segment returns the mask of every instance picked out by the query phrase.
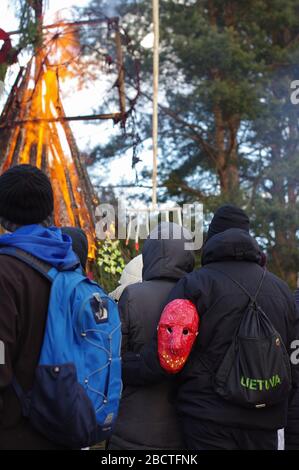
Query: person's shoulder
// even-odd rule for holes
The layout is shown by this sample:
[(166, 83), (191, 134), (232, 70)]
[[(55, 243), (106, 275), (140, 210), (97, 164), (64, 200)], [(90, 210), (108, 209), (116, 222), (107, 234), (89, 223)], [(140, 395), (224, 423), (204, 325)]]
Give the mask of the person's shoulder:
[(286, 297), (287, 297), (292, 300), (293, 300), (293, 294), (291, 291), (289, 286), (286, 281), (285, 281), (272, 272), (267, 270), (267, 274), (268, 280), (272, 285), (272, 287), (276, 289), (277, 292), (279, 292)]
[(284, 289), (289, 290), (289, 288), (287, 282), (282, 279), (278, 276), (272, 272), (267, 270), (267, 276), (270, 281)]
[(209, 285), (213, 282), (218, 279), (219, 275), (219, 271), (215, 268), (213, 264), (208, 264), (210, 265), (203, 265), (189, 273), (187, 273), (184, 277), (190, 281), (188, 282), (194, 282), (204, 284), (204, 285), (209, 284)]
[(144, 287), (142, 282), (138, 282), (136, 283), (127, 285), (124, 289), (120, 297), (119, 301), (126, 299), (126, 301), (136, 298), (136, 294), (137, 295), (144, 290)]
[(1, 296), (5, 291), (9, 295), (22, 295), (21, 293), (24, 287), (26, 279), (30, 278), (27, 271), (27, 266), (23, 267), (24, 263), (17, 259), (13, 257), (6, 255), (0, 255), (0, 282)]
[(12, 256), (1, 254), (0, 257), (0, 275), (6, 276), (9, 275), (13, 274), (17, 274), (23, 266), (25, 264)]
[(48, 283), (45, 277), (39, 274), (38, 271), (33, 268), (24, 262), (12, 256), (1, 254), (0, 257), (0, 278), (5, 281), (8, 280), (13, 283), (18, 283), (23, 284), (26, 280), (26, 284), (30, 283), (34, 285), (42, 283)]

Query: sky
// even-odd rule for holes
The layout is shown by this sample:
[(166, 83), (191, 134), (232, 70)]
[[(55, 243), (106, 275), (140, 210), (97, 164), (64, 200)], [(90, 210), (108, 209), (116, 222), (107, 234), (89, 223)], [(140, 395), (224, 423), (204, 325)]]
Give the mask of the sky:
[[(67, 115), (79, 115), (90, 114), (94, 113), (101, 102), (103, 94), (103, 83), (96, 83), (79, 91), (74, 80), (74, 82), (62, 85), (62, 90), (63, 94), (62, 98), (64, 107)], [(70, 122), (78, 146), (81, 151), (87, 151), (97, 145), (108, 142), (110, 136), (114, 133), (112, 121), (108, 121), (100, 124), (96, 121), (96, 123)], [(110, 163), (108, 172), (99, 164), (94, 167), (91, 173), (93, 180), (98, 176), (104, 180), (101, 184), (108, 184), (117, 185), (124, 182), (134, 184), (135, 180), (135, 172), (131, 168), (131, 152)], [(88, 0), (45, 0), (46, 9), (44, 23), (50, 24), (58, 19), (69, 19), (72, 6), (79, 7), (83, 7), (88, 4)], [(10, 0), (0, 0), (0, 27), (8, 32), (18, 29), (18, 21), (14, 14), (13, 2)], [(19, 67), (17, 64), (10, 68), (5, 81), (5, 93), (3, 97), (0, 101), (0, 110), (1, 110)], [(147, 147), (141, 155), (142, 161), (137, 167), (138, 172), (141, 172), (143, 168), (151, 168), (151, 152)], [(141, 190), (134, 189), (127, 192), (131, 195), (136, 191), (136, 195), (141, 194)], [(26, 62), (27, 58), (21, 58)], [(118, 195), (120, 191), (116, 191)]]

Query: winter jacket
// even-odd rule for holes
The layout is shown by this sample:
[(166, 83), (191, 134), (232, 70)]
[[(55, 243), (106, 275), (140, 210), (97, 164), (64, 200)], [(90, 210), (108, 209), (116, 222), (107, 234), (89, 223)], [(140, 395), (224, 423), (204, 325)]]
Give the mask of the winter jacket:
[[(192, 253), (184, 249), (184, 239), (169, 240), (147, 239), (142, 250), (143, 262), (143, 282), (131, 285), (126, 288), (120, 299), (119, 308), (122, 324), (122, 352), (138, 353), (144, 345), (150, 341), (155, 333), (159, 318), (170, 292), (178, 280), (185, 274), (193, 270), (194, 264), (194, 258)], [(177, 418), (173, 405), (173, 389), (172, 384), (164, 381), (156, 385), (141, 387), (125, 387), (121, 402), (117, 424), (109, 445), (109, 449), (147, 449), (183, 449)]]
[[(5, 364), (0, 364), (0, 449), (58, 449), (57, 445), (53, 444), (34, 430), (26, 419), (22, 417), (20, 404), (11, 385), (14, 375), (25, 392), (32, 388), (35, 370), (37, 366), (45, 328), (50, 290), (50, 282), (33, 269), (23, 262), (10, 256), (0, 254), (0, 339), (5, 347)], [(11, 235), (4, 235), (0, 237), (0, 246), (16, 246), (57, 267), (76, 262), (78, 261), (71, 249), (71, 239), (67, 236), (62, 236), (60, 230), (54, 228), (48, 229), (38, 226), (28, 226), (19, 229)]]
[(142, 270), (143, 266), (142, 255), (138, 255), (131, 260), (125, 267), (121, 275), (119, 282), (120, 285), (113, 291), (109, 295), (112, 299), (118, 302), (123, 292), (128, 285), (140, 282), (142, 281)]
[[(285, 450), (299, 450), (299, 388), (295, 390), (294, 389), (290, 397), (289, 402), (288, 418), (287, 427), (285, 431)], [(299, 320), (299, 286), (295, 292), (295, 299), (297, 310), (297, 316)], [(299, 352), (296, 355), (298, 362), (299, 360)], [(296, 348), (299, 350), (299, 344)], [(298, 286), (298, 280), (297, 283)]]
[[(178, 376), (178, 390), (176, 403), (177, 411), (182, 419), (186, 416), (234, 427), (266, 429), (273, 430), (285, 427), (287, 422), (288, 397), (281, 403), (268, 408), (254, 409), (247, 409), (225, 401), (216, 394), (213, 387), (213, 375), (211, 371), (216, 371), (227, 349), (231, 343), (235, 331), (248, 304), (249, 300), (245, 293), (227, 277), (216, 270), (224, 271), (244, 286), (251, 294), (255, 294), (262, 275), (262, 255), (256, 241), (245, 231), (238, 229), (230, 229), (209, 239), (203, 249), (202, 268), (186, 276), (177, 283), (168, 299), (185, 298), (195, 303), (201, 319), (200, 330), (193, 350), (183, 370)], [(290, 344), (294, 339), (299, 338), (299, 319), (296, 314), (294, 300), (288, 286), (274, 275), (268, 272), (258, 298), (258, 303), (266, 313), (281, 336), (290, 353)], [(125, 382), (137, 384), (161, 380), (164, 374), (159, 368), (153, 343), (137, 357), (128, 355), (123, 362), (123, 375)], [(293, 388), (289, 399), (299, 386), (299, 375), (298, 366), (292, 366)]]

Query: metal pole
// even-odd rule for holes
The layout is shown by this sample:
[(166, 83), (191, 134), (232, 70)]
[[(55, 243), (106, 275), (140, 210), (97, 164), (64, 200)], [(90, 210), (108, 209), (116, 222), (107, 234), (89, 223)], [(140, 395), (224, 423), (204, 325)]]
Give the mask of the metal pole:
[(153, 59), (153, 108), (152, 129), (153, 151), (153, 162), (152, 185), (152, 204), (154, 208), (157, 204), (157, 167), (158, 145), (158, 101), (159, 79), (159, 0), (152, 0), (153, 8), (153, 18), (154, 36)]

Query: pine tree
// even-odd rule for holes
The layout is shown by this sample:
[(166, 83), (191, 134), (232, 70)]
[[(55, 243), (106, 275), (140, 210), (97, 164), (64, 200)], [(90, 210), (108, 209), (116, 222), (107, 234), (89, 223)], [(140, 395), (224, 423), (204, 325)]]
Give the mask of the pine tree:
[[(293, 284), (298, 264), (298, 150), (297, 146), (298, 126), (297, 108), (290, 103), (290, 81), (299, 79), (298, 62), (299, 0), (160, 0), (161, 14), (161, 81), (160, 132), (161, 156), (159, 170), (160, 181), (166, 186), (165, 198), (171, 196), (181, 202), (192, 199), (203, 201), (208, 212), (224, 201), (234, 202), (251, 211), (255, 233), (267, 250), (271, 267)], [(119, 11), (132, 43), (142, 58), (142, 85), (143, 97), (140, 101), (140, 132), (144, 140), (150, 136), (150, 114), (145, 114), (146, 104), (150, 109), (151, 65), (151, 51), (143, 51), (139, 43), (147, 32), (151, 19), (151, 2), (139, 1), (137, 10), (134, 2), (120, 2)], [(129, 144), (128, 139), (119, 138), (111, 142), (104, 152), (102, 148), (95, 149), (95, 156), (112, 156)], [(92, 0), (93, 8), (104, 6), (100, 0)], [(130, 63), (126, 67), (130, 74)]]

